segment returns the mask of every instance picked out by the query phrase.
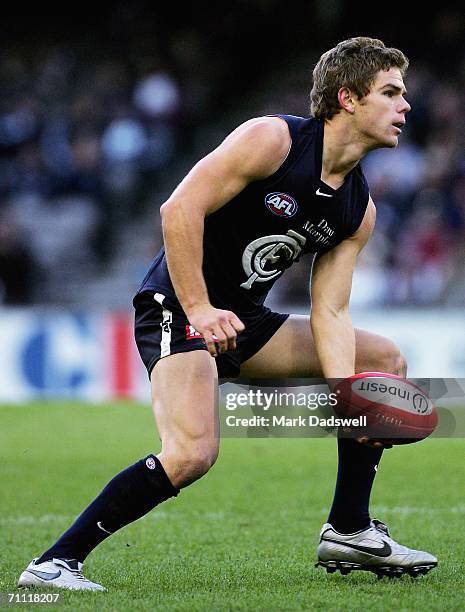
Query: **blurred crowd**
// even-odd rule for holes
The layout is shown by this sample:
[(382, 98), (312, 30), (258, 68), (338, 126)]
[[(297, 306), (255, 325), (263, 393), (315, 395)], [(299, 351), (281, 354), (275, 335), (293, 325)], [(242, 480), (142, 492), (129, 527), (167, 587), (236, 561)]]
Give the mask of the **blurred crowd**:
[(407, 117), (407, 125), (395, 150), (381, 149), (370, 153), (362, 163), (377, 210), (376, 232), (361, 260), (361, 265), (356, 278), (359, 300), (366, 303), (425, 304), (463, 304), (465, 297), (465, 121), (462, 111), (464, 98), (465, 58), (464, 53), (463, 74), (436, 74), (425, 64), (414, 62), (407, 76), (407, 97), (413, 108)]
[[(147, 205), (163, 203), (157, 197), (183, 156), (195, 154), (196, 135), (209, 121), (221, 121), (228, 111), (237, 113), (241, 95), (227, 99), (239, 66), (230, 58), (212, 58), (202, 44), (202, 33), (192, 28), (176, 32), (167, 55), (150, 50), (125, 57), (120, 53), (85, 62), (73, 45), (54, 45), (32, 58), (11, 49), (0, 58), (0, 304), (60, 303), (60, 287), (105, 273), (120, 247), (118, 235), (147, 213)], [(463, 111), (465, 76), (465, 46), (444, 65), (433, 62), (426, 54), (413, 57), (407, 80), (408, 99), (413, 108), (397, 149), (370, 152), (363, 164), (378, 211), (376, 231), (360, 261), (354, 280), (353, 303), (359, 306), (386, 304), (406, 305), (462, 304), (465, 296), (465, 118)], [(294, 84), (292, 61), (283, 68), (288, 80), (278, 81), (271, 70), (261, 75), (258, 86), (266, 102), (246, 110), (305, 114), (311, 66), (325, 46), (305, 53), (308, 63), (306, 75)], [(292, 299), (306, 300), (305, 269), (295, 267)], [(222, 90), (214, 76), (223, 74)], [(285, 95), (277, 93), (285, 82)]]
[(181, 104), (181, 95), (175, 78), (154, 59), (132, 80), (124, 63), (105, 61), (81, 68), (70, 51), (57, 47), (36, 63), (27, 65), (20, 57), (8, 56), (0, 60), (0, 85), (2, 93), (0, 107), (0, 288), (5, 303), (23, 303), (29, 301), (59, 301), (57, 275), (65, 277), (90, 269), (97, 271), (111, 259), (118, 231), (133, 219), (177, 149)]

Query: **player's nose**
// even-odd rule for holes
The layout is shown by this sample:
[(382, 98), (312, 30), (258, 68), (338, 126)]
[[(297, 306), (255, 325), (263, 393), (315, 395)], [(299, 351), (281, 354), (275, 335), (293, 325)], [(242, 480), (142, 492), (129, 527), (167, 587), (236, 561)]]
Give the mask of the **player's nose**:
[(401, 112), (404, 114), (408, 113), (411, 109), (411, 105), (409, 103), (405, 98), (402, 98), (402, 108)]

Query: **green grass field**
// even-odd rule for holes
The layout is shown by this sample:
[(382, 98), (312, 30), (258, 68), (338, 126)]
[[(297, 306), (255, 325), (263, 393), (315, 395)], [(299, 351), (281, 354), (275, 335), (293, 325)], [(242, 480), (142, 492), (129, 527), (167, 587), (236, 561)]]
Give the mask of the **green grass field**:
[[(336, 462), (334, 439), (225, 439), (218, 463), (207, 476), (147, 516), (111, 537), (91, 554), (84, 569), (88, 577), (106, 585), (107, 593), (62, 593), (61, 604), (71, 610), (205, 610), (345, 610), (464, 610), (464, 556), (465, 544), (463, 486), (465, 479), (465, 440), (431, 440), (385, 452), (372, 498), (372, 515), (388, 523), (394, 538), (413, 547), (420, 547), (439, 556), (439, 566), (427, 576), (389, 581), (365, 572), (329, 575), (314, 566), (318, 532), (327, 515), (334, 482)], [(17, 407), (0, 407), (0, 535), (0, 592), (14, 592), (18, 575), (33, 556), (49, 546), (117, 471), (159, 447), (149, 408), (133, 404), (106, 406), (36, 404)], [(22, 610), (38, 608), (20, 604)]]

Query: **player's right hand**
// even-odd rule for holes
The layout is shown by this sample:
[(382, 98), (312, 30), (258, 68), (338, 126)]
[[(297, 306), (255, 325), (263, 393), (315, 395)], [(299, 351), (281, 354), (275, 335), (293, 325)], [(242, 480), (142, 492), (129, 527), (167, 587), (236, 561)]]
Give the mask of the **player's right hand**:
[[(389, 441), (372, 438), (370, 438), (367, 436), (362, 436), (356, 437), (354, 436), (357, 442), (363, 445), (373, 448), (379, 448), (390, 449), (393, 445), (389, 443)], [(344, 426), (342, 429), (346, 434), (352, 434), (352, 428)]]
[(236, 342), (237, 334), (243, 331), (245, 327), (241, 320), (231, 311), (214, 308), (211, 304), (201, 304), (190, 309), (187, 315), (189, 321), (196, 331), (203, 335), (205, 341), (209, 352), (214, 358), (219, 353), (236, 349)]
[(358, 443), (368, 446), (372, 448), (379, 448), (390, 449), (393, 445), (386, 441), (381, 440), (367, 437), (368, 436), (357, 437), (356, 439)]

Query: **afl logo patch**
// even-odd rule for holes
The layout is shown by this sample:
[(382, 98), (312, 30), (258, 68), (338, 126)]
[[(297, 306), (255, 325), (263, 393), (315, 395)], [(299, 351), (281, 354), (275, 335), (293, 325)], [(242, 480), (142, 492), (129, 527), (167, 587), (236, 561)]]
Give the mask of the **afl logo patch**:
[(265, 200), (265, 204), (270, 211), (277, 216), (289, 218), (295, 215), (298, 209), (297, 202), (292, 197), (287, 194), (278, 192), (274, 192), (266, 195)]

